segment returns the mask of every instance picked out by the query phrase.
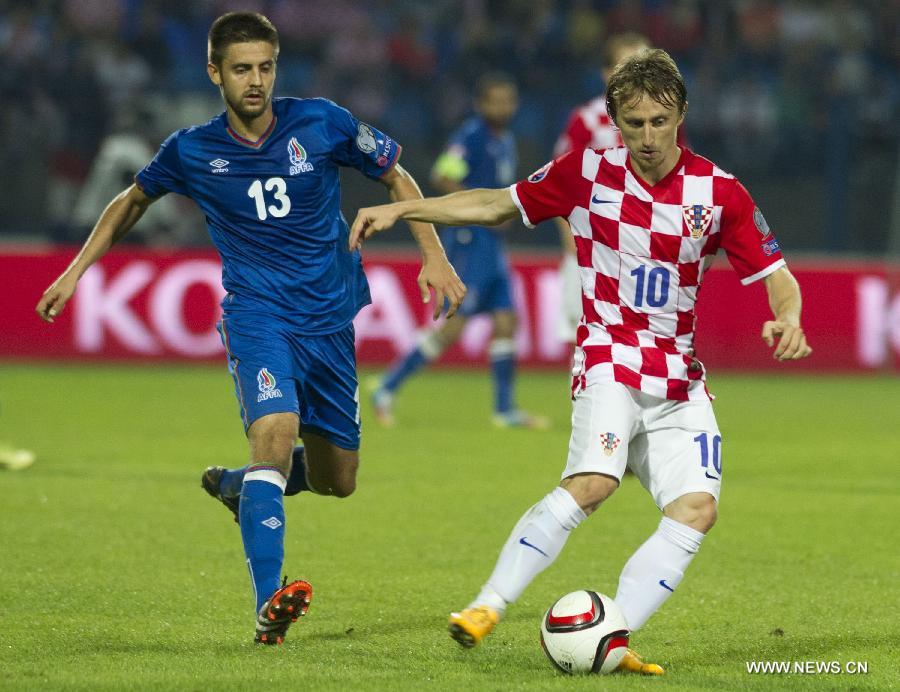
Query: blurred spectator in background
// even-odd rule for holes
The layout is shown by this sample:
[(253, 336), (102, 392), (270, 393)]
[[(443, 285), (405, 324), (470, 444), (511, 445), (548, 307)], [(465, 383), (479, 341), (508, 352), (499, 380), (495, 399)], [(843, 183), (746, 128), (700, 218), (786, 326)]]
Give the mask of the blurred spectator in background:
[[(73, 235), (68, 240), (80, 240), (86, 237), (110, 200), (133, 183), (135, 174), (155, 155), (159, 138), (152, 113), (146, 104), (137, 101), (120, 104), (114, 122), (112, 133), (104, 139), (86, 180), (79, 193), (71, 218)], [(178, 199), (174, 196), (165, 196), (149, 207), (134, 230), (142, 242), (153, 245), (180, 245), (198, 242), (198, 229), (185, 221), (190, 218), (180, 213)]]
[[(159, 132), (216, 112), (200, 69), (205, 28), (221, 11), (252, 8), (269, 14), (284, 30), (285, 56), (280, 78), (285, 93), (328, 96), (350, 106), (357, 114), (403, 132), (411, 172), (427, 170), (462, 117), (466, 98), (479, 74), (498, 69), (509, 71), (523, 89), (521, 108), (513, 124), (524, 169), (534, 169), (546, 159), (544, 144), (562, 130), (573, 101), (587, 101), (604, 87), (594, 62), (597, 48), (622, 32), (638, 32), (677, 57), (693, 99), (685, 121), (693, 148), (741, 176), (764, 202), (773, 223), (787, 230), (782, 239), (793, 248), (879, 252), (886, 247), (886, 227), (870, 200), (892, 196), (900, 132), (900, 4), (895, 0), (420, 0), (207, 0), (191, 3), (157, 0), (0, 0), (0, 55), (7, 69), (0, 75), (4, 112), (0, 119), (0, 163), (7, 174), (7, 192), (0, 200), (0, 237), (72, 237), (66, 225), (93, 162), (113, 126), (112, 113), (138, 96), (149, 102), (163, 102)], [(344, 196), (347, 211), (370, 201), (365, 184), (348, 181)], [(516, 242), (553, 243), (556, 236), (550, 224)], [(801, 209), (793, 201), (800, 197), (810, 202)]]

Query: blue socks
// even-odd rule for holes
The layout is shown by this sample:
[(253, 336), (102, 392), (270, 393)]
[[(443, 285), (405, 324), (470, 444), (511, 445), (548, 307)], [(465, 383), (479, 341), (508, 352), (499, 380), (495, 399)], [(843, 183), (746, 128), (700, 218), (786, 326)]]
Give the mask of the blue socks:
[(496, 414), (504, 414), (513, 411), (513, 388), (515, 373), (515, 342), (511, 339), (494, 339), (489, 346), (489, 354), (494, 384), (495, 402), (494, 409)]
[(240, 529), (255, 596), (257, 612), (279, 587), (284, 555), (285, 516), (283, 502), (283, 495), (286, 482), (280, 471), (274, 467), (261, 465), (251, 465), (244, 474), (240, 503)]
[[(292, 457), (293, 461), (291, 471), (285, 490), (284, 495), (292, 496), (304, 491), (310, 490), (306, 477), (305, 449), (302, 445), (294, 448)], [(226, 497), (237, 497), (241, 493), (244, 476), (250, 466), (246, 466), (231, 470), (226, 470), (222, 475), (220, 483), (220, 493)]]
[(421, 347), (417, 347), (409, 352), (403, 360), (393, 368), (383, 381), (380, 386), (389, 392), (393, 392), (409, 377), (417, 371), (430, 360), (423, 352)]
[(419, 337), (418, 345), (405, 356), (400, 362), (395, 365), (381, 383), (381, 388), (391, 393), (397, 390), (403, 382), (421, 368), (440, 356), (444, 348), (438, 331), (430, 331)]

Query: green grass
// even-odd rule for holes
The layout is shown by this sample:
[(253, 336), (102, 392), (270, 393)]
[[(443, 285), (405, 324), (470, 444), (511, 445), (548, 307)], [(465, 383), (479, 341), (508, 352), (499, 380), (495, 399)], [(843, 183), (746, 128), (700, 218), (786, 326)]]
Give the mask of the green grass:
[[(366, 425), (358, 492), (347, 500), (302, 496), (288, 500), (287, 572), (311, 580), (316, 590), (312, 609), (279, 649), (252, 645), (252, 600), (237, 529), (226, 510), (199, 489), (199, 474), (207, 464), (239, 464), (246, 456), (229, 377), (219, 368), (50, 367), (0, 364), (0, 436), (36, 450), (39, 462), (27, 472), (0, 474), (0, 689), (487, 689), (883, 689), (898, 685), (900, 574), (897, 544), (900, 443), (900, 380), (887, 378), (713, 377), (717, 413), (724, 436), (724, 482), (719, 520), (679, 590), (633, 640), (638, 649), (669, 668), (665, 679), (569, 678), (554, 672), (538, 646), (539, 617), (556, 596), (586, 586), (613, 593), (621, 565), (659, 521), (654, 504), (633, 478), (573, 536), (557, 564), (538, 577), (483, 648), (463, 652), (445, 635), (446, 613), (467, 603), (489, 573), (502, 542), (521, 513), (554, 485), (565, 463), (569, 409), (564, 373), (523, 374), (519, 387), (522, 406), (550, 415), (556, 425), (551, 432), (496, 431), (488, 427), (490, 384), (484, 373), (436, 371), (411, 382), (398, 403), (399, 428), (389, 431)], [(748, 675), (748, 660), (868, 661), (869, 675)]]

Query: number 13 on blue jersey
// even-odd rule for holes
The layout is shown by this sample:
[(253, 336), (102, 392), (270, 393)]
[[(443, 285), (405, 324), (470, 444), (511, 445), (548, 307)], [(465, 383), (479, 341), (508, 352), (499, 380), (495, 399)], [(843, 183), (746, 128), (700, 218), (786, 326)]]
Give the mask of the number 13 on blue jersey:
[[(247, 193), (255, 202), (257, 215), (260, 220), (266, 220), (269, 214), (277, 219), (286, 216), (291, 208), (290, 198), (286, 195), (287, 185), (282, 177), (271, 177), (264, 184), (259, 180), (254, 180), (250, 186)], [(266, 206), (266, 197), (264, 190), (271, 193), (278, 205), (272, 204)]]

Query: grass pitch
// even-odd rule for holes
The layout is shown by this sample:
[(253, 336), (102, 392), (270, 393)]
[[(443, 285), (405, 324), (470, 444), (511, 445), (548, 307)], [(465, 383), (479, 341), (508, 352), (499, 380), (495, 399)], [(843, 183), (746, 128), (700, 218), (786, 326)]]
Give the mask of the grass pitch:
[[(724, 480), (720, 518), (676, 594), (632, 641), (637, 649), (669, 669), (664, 679), (565, 677), (550, 667), (538, 645), (539, 618), (555, 597), (582, 587), (613, 593), (621, 565), (659, 521), (655, 505), (632, 477), (593, 518), (576, 530), (558, 561), (535, 581), (482, 648), (464, 652), (445, 635), (447, 613), (466, 604), (490, 572), (502, 542), (521, 513), (554, 486), (565, 463), (569, 410), (564, 373), (523, 373), (518, 390), (522, 406), (552, 417), (551, 432), (499, 431), (490, 428), (490, 381), (484, 373), (435, 371), (411, 381), (397, 404), (398, 428), (377, 429), (365, 404), (363, 450), (358, 492), (346, 501), (305, 495), (287, 499), (287, 574), (311, 580), (316, 591), (309, 616), (292, 627), (282, 648), (254, 646), (251, 591), (236, 526), (227, 511), (199, 488), (199, 474), (209, 464), (243, 464), (246, 452), (229, 378), (221, 367), (56, 367), (0, 364), (0, 436), (37, 451), (38, 462), (26, 472), (0, 474), (0, 687), (7, 689), (450, 689), (884, 689), (900, 684), (900, 562), (898, 558), (900, 427), (898, 378), (713, 377), (710, 383), (723, 436)], [(868, 674), (748, 674), (747, 661), (866, 663)]]

